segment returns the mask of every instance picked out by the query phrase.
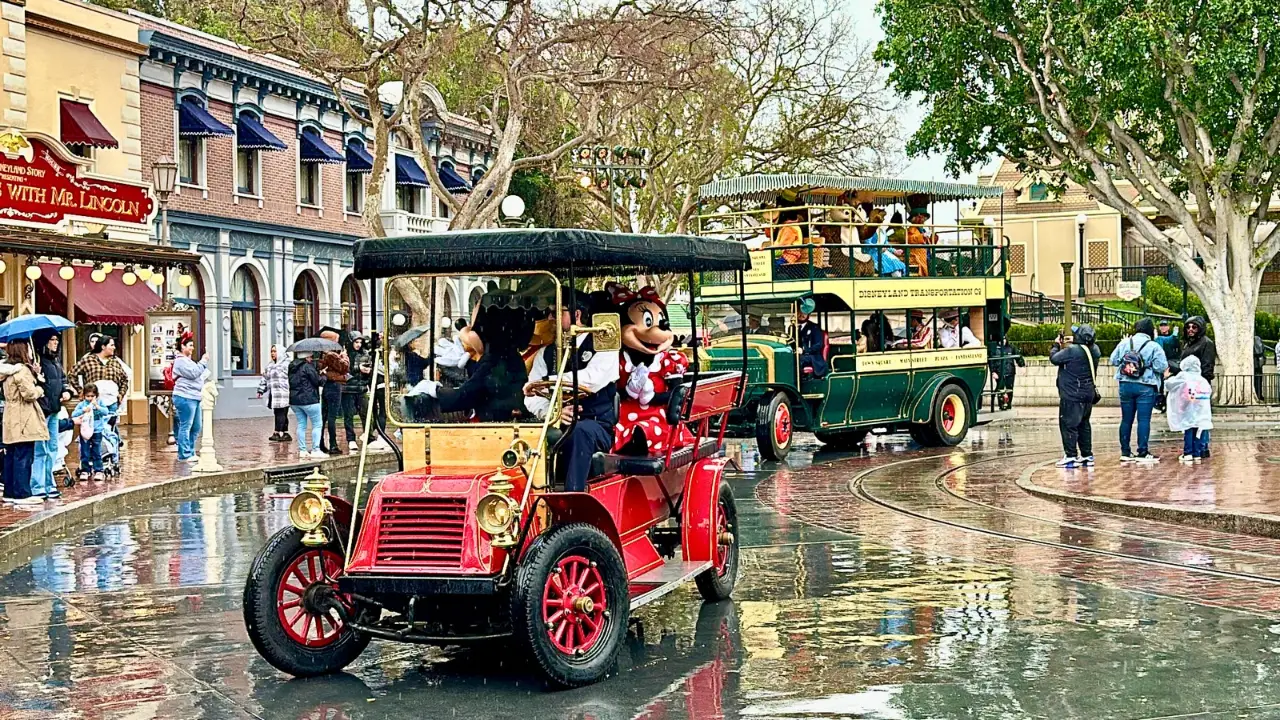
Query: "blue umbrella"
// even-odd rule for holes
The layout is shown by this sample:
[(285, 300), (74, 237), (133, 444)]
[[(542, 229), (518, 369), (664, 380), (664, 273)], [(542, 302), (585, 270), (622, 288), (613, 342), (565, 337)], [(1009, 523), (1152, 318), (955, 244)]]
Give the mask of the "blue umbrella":
[(60, 316), (45, 314), (30, 314), (21, 316), (0, 324), (0, 342), (6, 342), (30, 338), (33, 333), (42, 330), (52, 330), (60, 332), (74, 327), (74, 323)]

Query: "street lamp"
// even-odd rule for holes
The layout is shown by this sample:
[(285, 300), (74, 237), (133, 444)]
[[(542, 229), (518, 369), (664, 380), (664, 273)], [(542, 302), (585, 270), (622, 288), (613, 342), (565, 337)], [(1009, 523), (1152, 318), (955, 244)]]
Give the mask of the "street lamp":
[(177, 163), (169, 156), (163, 156), (153, 164), (153, 187), (161, 209), (161, 245), (169, 246), (169, 226), (167, 212), (167, 207), (170, 196), (175, 190), (178, 172)]
[(1085, 245), (1084, 240), (1085, 226), (1088, 220), (1088, 216), (1084, 213), (1080, 213), (1076, 215), (1075, 220), (1078, 232), (1078, 251), (1079, 273), (1079, 285), (1077, 294), (1082, 300), (1085, 296)]
[(526, 204), (520, 196), (512, 194), (505, 197), (500, 204), (500, 210), (503, 217), (503, 224), (509, 227), (517, 227), (523, 224), (522, 217), (526, 209)]

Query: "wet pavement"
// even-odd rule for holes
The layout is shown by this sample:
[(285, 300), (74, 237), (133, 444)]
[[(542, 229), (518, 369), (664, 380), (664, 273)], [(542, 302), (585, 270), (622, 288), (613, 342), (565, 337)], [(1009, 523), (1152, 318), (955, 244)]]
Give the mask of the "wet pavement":
[[(286, 525), (289, 483), (156, 506), (0, 562), (0, 718), (510, 718), (697, 718), (1280, 718), (1280, 541), (1195, 529), (1066, 507), (1022, 493), (1014, 481), (1054, 456), (1054, 434), (1034, 428), (980, 429), (957, 450), (924, 450), (878, 436), (867, 455), (829, 454), (804, 445), (782, 466), (759, 466), (749, 445), (729, 448), (745, 470), (733, 474), (743, 543), (742, 572), (733, 602), (703, 606), (690, 586), (639, 612), (616, 677), (578, 691), (548, 692), (532, 670), (500, 643), (462, 650), (374, 642), (346, 675), (291, 681), (258, 658), (245, 633), (241, 612), (242, 583), (254, 554), (267, 536)], [(1203, 471), (1225, 489), (1235, 481), (1231, 458), (1218, 453)], [(1246, 445), (1259, 454), (1273, 440), (1224, 435), (1220, 442)], [(1261, 473), (1280, 477), (1280, 465), (1262, 464)]]

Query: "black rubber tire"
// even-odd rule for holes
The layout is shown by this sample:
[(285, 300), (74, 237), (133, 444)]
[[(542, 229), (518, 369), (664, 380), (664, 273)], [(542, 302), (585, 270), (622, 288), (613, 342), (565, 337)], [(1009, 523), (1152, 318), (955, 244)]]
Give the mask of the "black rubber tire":
[(927, 424), (913, 424), (908, 427), (908, 433), (915, 442), (925, 447), (936, 447), (941, 444), (941, 440), (936, 435), (932, 423)]
[[(296, 677), (310, 677), (340, 671), (357, 658), (369, 644), (370, 637), (346, 627), (338, 640), (322, 648), (307, 648), (288, 638), (277, 616), (277, 589), (283, 572), (292, 565), (294, 559), (303, 552), (315, 549), (302, 544), (303, 532), (291, 526), (282, 529), (272, 536), (254, 559), (247, 578), (243, 598), (243, 613), (247, 632), (254, 646), (266, 661), (278, 669)], [(336, 541), (322, 548), (341, 554)]]
[(734, 537), (723, 574), (717, 572), (714, 566), (695, 577), (696, 586), (705, 602), (717, 602), (731, 598), (739, 569), (740, 547), (739, 528), (735, 501), (730, 483), (722, 481), (718, 493), (718, 512), (725, 512), (728, 520), (728, 530)]
[[(553, 527), (540, 535), (525, 554), (516, 570), (511, 599), (512, 627), (515, 637), (553, 685), (566, 688), (580, 687), (597, 682), (616, 670), (618, 657), (626, 636), (629, 619), (630, 598), (627, 570), (619, 552), (610, 539), (596, 527), (584, 522)], [(602, 635), (590, 651), (580, 657), (571, 657), (554, 647), (543, 623), (542, 604), (544, 589), (551, 573), (561, 560), (571, 554), (581, 555), (596, 563), (605, 586), (605, 598), (609, 612)]]
[[(951, 447), (957, 445), (964, 440), (972, 420), (972, 409), (966, 393), (956, 385), (946, 385), (938, 392), (933, 404), (930, 423), (932, 427), (932, 434), (937, 440), (936, 446), (943, 447)], [(943, 408), (949, 397), (954, 397), (963, 409), (963, 418), (957, 429), (953, 424), (952, 432), (947, 432), (943, 420)]]
[(869, 428), (834, 431), (815, 431), (816, 438), (830, 449), (839, 451), (860, 450), (862, 445), (869, 433)]
[[(758, 407), (755, 431), (758, 449), (762, 458), (768, 461), (783, 461), (794, 443), (794, 413), (790, 402), (785, 393), (778, 391), (767, 397), (762, 399)], [(787, 415), (791, 420), (791, 431), (785, 443), (779, 445), (773, 426), (780, 405), (786, 405)]]

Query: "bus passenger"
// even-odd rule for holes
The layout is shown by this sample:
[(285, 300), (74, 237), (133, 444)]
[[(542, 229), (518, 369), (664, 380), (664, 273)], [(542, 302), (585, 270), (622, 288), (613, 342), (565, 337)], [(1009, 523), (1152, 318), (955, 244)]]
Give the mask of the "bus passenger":
[(909, 260), (914, 275), (923, 276), (929, 276), (929, 251), (926, 246), (934, 244), (934, 240), (923, 226), (924, 222), (930, 218), (930, 214), (925, 206), (911, 208), (909, 220), (910, 224), (907, 230), (907, 244), (922, 247), (912, 247)]
[[(871, 248), (869, 252), (872, 265), (880, 276), (889, 277), (902, 277), (907, 274), (907, 268), (901, 259), (902, 249), (880, 248)], [(870, 230), (863, 242), (868, 245), (888, 245), (891, 241), (890, 237), (891, 231), (888, 227), (879, 227), (884, 223), (885, 213), (884, 208), (875, 208), (870, 211), (868, 224), (863, 230)]]
[(939, 331), (939, 339), (941, 348), (967, 348), (982, 347), (982, 344), (969, 328), (959, 326), (957, 309), (947, 309), (942, 312), (943, 326)]
[(816, 304), (813, 298), (805, 297), (800, 302), (797, 317), (797, 334), (800, 351), (800, 366), (802, 371), (807, 367), (812, 369), (812, 377), (819, 380), (828, 373), (828, 364), (825, 355), (825, 343), (824, 332), (811, 318), (812, 313), (816, 310)]
[(896, 349), (924, 349), (933, 347), (933, 334), (932, 323), (926, 320), (924, 310), (911, 310), (910, 315), (911, 336), (894, 342), (892, 347)]

